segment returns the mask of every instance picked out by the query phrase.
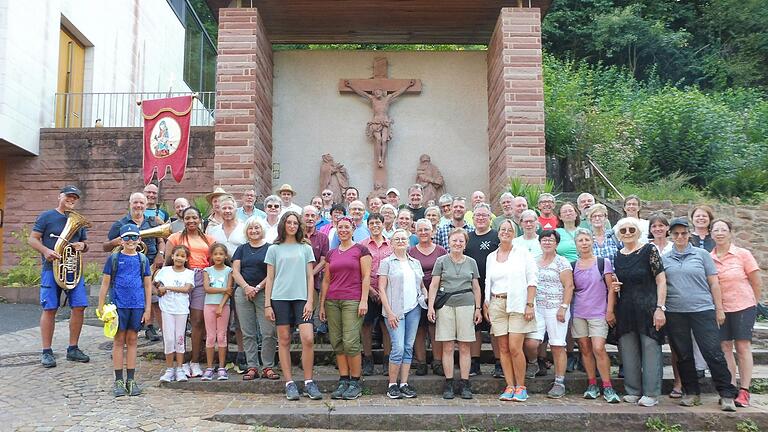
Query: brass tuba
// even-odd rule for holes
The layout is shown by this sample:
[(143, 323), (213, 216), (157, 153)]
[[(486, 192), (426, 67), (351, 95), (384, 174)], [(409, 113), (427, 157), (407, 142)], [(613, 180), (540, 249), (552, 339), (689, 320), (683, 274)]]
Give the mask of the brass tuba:
[(50, 234), (50, 236), (58, 239), (55, 244), (54, 251), (60, 255), (61, 259), (55, 259), (52, 264), (55, 280), (58, 286), (65, 290), (72, 290), (79, 284), (83, 271), (83, 265), (82, 252), (75, 250), (70, 241), (82, 228), (91, 227), (91, 223), (81, 215), (74, 211), (70, 211), (66, 213), (68, 217), (67, 221), (60, 235)]
[[(166, 222), (166, 223), (150, 228), (140, 231), (139, 235), (141, 239), (152, 238), (165, 238), (169, 237), (172, 233), (171, 226), (171, 222)], [(137, 252), (146, 254), (147, 246), (142, 240), (137, 246)], [(113, 253), (119, 252), (123, 247), (119, 245), (113, 248)]]

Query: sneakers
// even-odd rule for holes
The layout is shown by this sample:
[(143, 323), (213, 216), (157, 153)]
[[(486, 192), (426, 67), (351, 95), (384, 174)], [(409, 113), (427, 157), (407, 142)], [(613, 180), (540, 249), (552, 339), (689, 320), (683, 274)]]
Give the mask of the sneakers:
[(67, 360), (72, 361), (83, 363), (88, 363), (91, 359), (78, 348), (73, 349), (68, 349), (66, 357)]
[(297, 387), (295, 383), (295, 382), (292, 381), (288, 383), (287, 382), (285, 392), (287, 400), (294, 401), (298, 400), (300, 399), (300, 395)]
[(643, 396), (638, 400), (637, 405), (639, 406), (648, 407), (652, 407), (658, 404), (658, 398), (654, 397), (647, 396)]
[(181, 367), (187, 377), (191, 377), (191, 371), (189, 363), (183, 363)]
[(566, 388), (563, 383), (553, 382), (552, 386), (547, 395), (548, 398), (558, 399), (564, 396), (566, 392)]
[(188, 377), (186, 372), (184, 371), (183, 367), (177, 367), (175, 371), (175, 380), (178, 382), (186, 382), (188, 381)]
[(510, 401), (514, 400), (515, 388), (511, 386), (506, 386), (503, 392), (499, 395), (499, 400), (504, 401)]
[(322, 394), (314, 381), (311, 381), (304, 386), (304, 396), (305, 396), (312, 400), (320, 400), (323, 398)]
[(154, 342), (162, 340), (162, 338), (157, 332), (153, 325), (149, 325), (145, 331), (145, 338), (150, 341)]
[(504, 378), (504, 373), (500, 363), (498, 362), (497, 361), (494, 367), (494, 371), (492, 376), (495, 378)]
[(211, 381), (213, 378), (213, 374), (214, 372), (212, 368), (207, 368), (203, 374), (201, 380), (202, 381)]
[(732, 412), (736, 411), (735, 403), (733, 398), (721, 398), (720, 401), (720, 407), (722, 411), (728, 412)]
[(347, 389), (349, 385), (349, 380), (346, 378), (340, 378), (338, 384), (337, 388), (331, 393), (331, 398), (336, 400), (343, 399), (344, 394)]
[(460, 395), (462, 399), (473, 399), (473, 393), (472, 395), (471, 385), (469, 380), (462, 380), (462, 383)]
[(354, 400), (359, 398), (362, 394), (362, 387), (360, 384), (359, 378), (358, 380), (350, 380), (347, 387), (342, 396), (344, 400)]
[(444, 369), (441, 361), (433, 361), (432, 368), (433, 374), (437, 376), (444, 376)]
[(113, 394), (115, 398), (125, 396), (127, 395), (127, 392), (124, 381), (121, 379), (115, 381), (113, 389)]
[(640, 396), (627, 394), (621, 399), (626, 403), (635, 404), (639, 403), (638, 402), (641, 398)]
[(126, 385), (125, 387), (128, 395), (131, 396), (139, 396), (142, 392), (142, 391), (139, 385), (132, 379), (130, 379), (126, 381)]
[(482, 373), (480, 369), (480, 363), (478, 359), (472, 359), (471, 362), (469, 376), (471, 377), (481, 375)]
[(596, 384), (592, 384), (587, 387), (587, 388), (583, 395), (584, 399), (597, 399), (600, 395), (600, 387)]
[(453, 386), (453, 380), (446, 380), (444, 384), (443, 392), (442, 395), (443, 399), (454, 399), (455, 396)]
[(748, 390), (741, 388), (743, 389), (739, 389), (737, 397), (734, 400), (735, 405), (738, 407), (750, 407), (750, 398), (751, 396)]
[(222, 367), (220, 367), (217, 372), (217, 380), (222, 381), (227, 380), (229, 379), (228, 374), (226, 369)]
[(679, 405), (686, 407), (692, 407), (701, 405), (701, 400), (699, 395), (691, 395), (685, 394), (681, 399)]
[(538, 360), (537, 358), (537, 364), (539, 368), (539, 370), (536, 374), (537, 377), (542, 376), (546, 376), (548, 371), (547, 362), (543, 359), (539, 358)]
[[(386, 394), (388, 398), (393, 399), (401, 399), (403, 396), (397, 384), (393, 384), (388, 386), (387, 392)], [(444, 399), (445, 397), (445, 391), (444, 393)], [(452, 400), (453, 396), (451, 396)]]
[(167, 368), (164, 374), (160, 377), (159, 381), (162, 382), (169, 383), (173, 381), (175, 377), (175, 372), (174, 368), (170, 367), (172, 368)]
[(56, 367), (57, 365), (54, 355), (51, 353), (46, 352), (41, 354), (41, 363), (44, 368), (49, 368)]
[(405, 383), (405, 384), (401, 385), (399, 390), (403, 397), (408, 398), (416, 398), (417, 394), (415, 390), (409, 384)]
[(416, 365), (415, 366), (415, 374), (418, 376), (423, 376), (427, 375), (428, 369), (428, 367), (426, 363), (420, 363)]
[(526, 367), (525, 377), (529, 379), (532, 379), (536, 377), (540, 370), (538, 363), (535, 361), (533, 362), (527, 362)]
[(527, 388), (524, 386), (518, 386), (515, 390), (514, 396), (513, 396), (512, 400), (518, 402), (523, 402), (527, 400), (529, 396), (528, 397)]
[(189, 376), (195, 378), (193, 377), (198, 377), (202, 376), (203, 372), (201, 368), (200, 367), (199, 363), (195, 363), (189, 362), (190, 372)]
[(618, 395), (613, 387), (606, 387), (604, 388), (603, 389), (603, 396), (605, 401), (609, 403), (619, 403), (620, 399)]
[(362, 375), (365, 376), (369, 376), (373, 375), (374, 371), (374, 365), (372, 357), (364, 356), (362, 360)]

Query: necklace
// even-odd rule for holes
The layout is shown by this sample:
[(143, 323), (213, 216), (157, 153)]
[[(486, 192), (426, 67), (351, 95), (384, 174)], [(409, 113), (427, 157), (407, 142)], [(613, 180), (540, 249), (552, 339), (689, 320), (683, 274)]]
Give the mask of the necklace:
[(458, 264), (454, 261), (452, 257), (451, 256), (450, 260), (452, 264), (454, 271), (456, 277), (458, 277), (460, 274), (464, 264), (466, 261), (466, 259), (464, 259)]

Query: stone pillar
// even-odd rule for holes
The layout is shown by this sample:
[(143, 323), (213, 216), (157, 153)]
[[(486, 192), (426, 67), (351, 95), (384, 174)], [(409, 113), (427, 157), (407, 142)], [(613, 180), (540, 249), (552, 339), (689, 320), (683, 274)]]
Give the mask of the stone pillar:
[(539, 8), (502, 8), (488, 48), (487, 61), (488, 66), (489, 148), (489, 185), (493, 203), (506, 190), (509, 180), (514, 177), (521, 177), (529, 183), (542, 184), (546, 178), (545, 155), (544, 100), (542, 72), (541, 31), (541, 14)]
[(222, 186), (228, 191), (239, 192), (252, 187), (265, 196), (271, 192), (272, 180), (272, 117), (273, 61), (271, 45), (267, 37), (264, 25), (256, 8), (221, 8), (219, 23), (217, 69), (214, 171), (214, 186)]

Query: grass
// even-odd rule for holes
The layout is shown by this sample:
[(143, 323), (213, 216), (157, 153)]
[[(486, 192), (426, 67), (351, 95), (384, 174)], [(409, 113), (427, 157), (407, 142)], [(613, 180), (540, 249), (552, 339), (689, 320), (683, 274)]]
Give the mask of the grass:
[(744, 419), (746, 420), (741, 421), (736, 424), (736, 428), (737, 432), (760, 432), (760, 428), (753, 420), (749, 419)]
[(669, 200), (673, 203), (699, 203), (710, 202), (713, 200), (707, 197), (703, 192), (689, 184), (690, 177), (679, 173), (675, 173), (670, 175), (642, 185), (626, 182), (622, 183), (617, 186), (620, 191), (625, 195), (635, 194), (648, 201)]
[(680, 424), (676, 424), (670, 425), (665, 421), (658, 417), (651, 417), (646, 420), (645, 424), (647, 431), (658, 432), (682, 432), (682, 427)]

